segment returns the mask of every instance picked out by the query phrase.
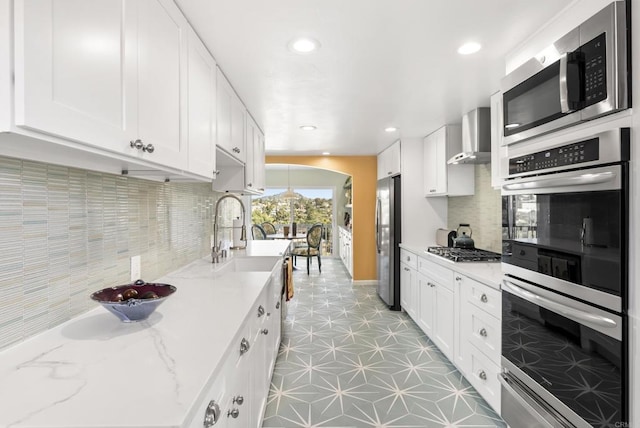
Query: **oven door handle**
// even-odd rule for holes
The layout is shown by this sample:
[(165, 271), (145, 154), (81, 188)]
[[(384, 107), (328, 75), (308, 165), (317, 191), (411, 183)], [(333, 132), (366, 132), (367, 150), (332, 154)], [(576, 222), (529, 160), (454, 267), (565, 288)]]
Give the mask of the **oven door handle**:
[(559, 313), (569, 318), (605, 328), (615, 328), (619, 325), (613, 319), (575, 309), (554, 301), (522, 288), (510, 281), (503, 280), (503, 287), (513, 294), (521, 298), (534, 304)]
[[(541, 414), (539, 410), (542, 410), (542, 406), (531, 397), (526, 392), (515, 386), (505, 374), (498, 374), (498, 379), (504, 390), (502, 394), (506, 393), (511, 397), (530, 414), (538, 419), (539, 427), (542, 428), (553, 428), (553, 425)], [(545, 413), (548, 409), (544, 409)]]
[(560, 187), (594, 185), (609, 182), (615, 179), (617, 175), (612, 171), (607, 171), (595, 173), (586, 173), (583, 171), (579, 171), (572, 175), (568, 174), (562, 177), (552, 176), (535, 177), (528, 179), (521, 179), (516, 182), (503, 184), (502, 190), (519, 190), (540, 189)]

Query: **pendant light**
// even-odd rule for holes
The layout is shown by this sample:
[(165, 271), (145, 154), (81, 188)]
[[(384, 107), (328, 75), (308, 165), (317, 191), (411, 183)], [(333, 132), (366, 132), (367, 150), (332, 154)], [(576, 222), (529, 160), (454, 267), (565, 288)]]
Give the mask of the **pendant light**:
[(298, 198), (296, 194), (292, 189), (290, 183), (290, 165), (288, 165), (288, 186), (287, 190), (280, 196), (284, 199), (298, 199)]

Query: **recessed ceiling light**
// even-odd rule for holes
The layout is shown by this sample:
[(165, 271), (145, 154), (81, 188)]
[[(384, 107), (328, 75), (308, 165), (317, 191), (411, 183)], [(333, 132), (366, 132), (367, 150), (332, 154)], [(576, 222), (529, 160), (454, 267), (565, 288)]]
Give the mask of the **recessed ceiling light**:
[(313, 52), (319, 49), (320, 43), (316, 40), (310, 38), (303, 37), (292, 40), (288, 45), (290, 50), (297, 53), (305, 54)]
[(394, 127), (388, 127), (384, 129), (385, 131), (386, 132), (390, 132), (388, 133), (394, 132), (398, 130), (398, 128)]
[(322, 155), (328, 156), (329, 154), (330, 156), (330, 152), (323, 152)]
[(299, 129), (306, 131), (312, 131), (317, 129), (316, 126), (310, 125), (304, 125), (299, 127), (301, 128)]
[(518, 123), (513, 123), (505, 125), (506, 130), (507, 129), (511, 129), (519, 127), (521, 125)]
[(467, 55), (472, 54), (477, 52), (481, 49), (481, 45), (479, 43), (473, 42), (469, 42), (464, 44), (458, 48), (457, 52), (462, 55)]

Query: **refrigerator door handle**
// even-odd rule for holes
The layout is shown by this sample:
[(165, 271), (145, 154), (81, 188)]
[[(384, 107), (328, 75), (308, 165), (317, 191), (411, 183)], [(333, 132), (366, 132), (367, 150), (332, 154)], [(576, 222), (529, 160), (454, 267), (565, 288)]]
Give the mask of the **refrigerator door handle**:
[(376, 201), (376, 233), (376, 245), (378, 254), (382, 253), (381, 252), (380, 231), (380, 224), (381, 206), (381, 202), (380, 198), (377, 198)]

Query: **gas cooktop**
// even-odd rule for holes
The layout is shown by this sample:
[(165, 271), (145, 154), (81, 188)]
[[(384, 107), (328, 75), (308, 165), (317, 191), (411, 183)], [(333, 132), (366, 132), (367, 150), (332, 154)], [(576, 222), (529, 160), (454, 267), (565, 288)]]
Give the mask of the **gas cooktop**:
[(470, 249), (447, 247), (429, 247), (427, 250), (428, 252), (455, 262), (501, 262), (501, 254), (490, 251), (478, 249)]

